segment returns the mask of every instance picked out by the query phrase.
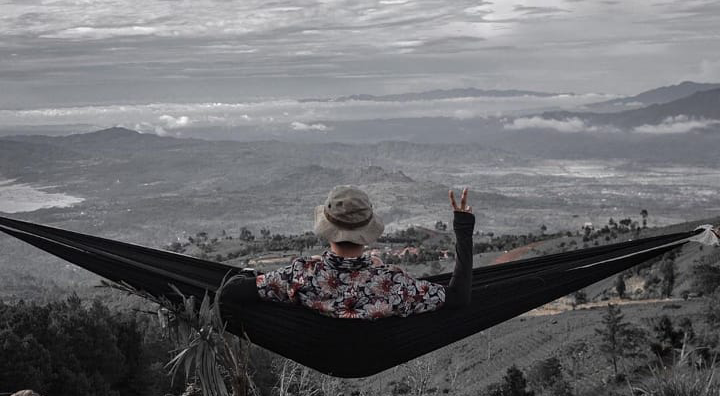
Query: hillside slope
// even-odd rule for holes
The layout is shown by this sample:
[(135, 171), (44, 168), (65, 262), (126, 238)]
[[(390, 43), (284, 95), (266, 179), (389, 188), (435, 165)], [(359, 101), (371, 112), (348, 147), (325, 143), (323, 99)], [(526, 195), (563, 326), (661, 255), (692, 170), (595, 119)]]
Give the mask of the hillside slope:
[(624, 111), (610, 114), (606, 113), (550, 112), (544, 113), (543, 117), (561, 120), (575, 117), (584, 120), (591, 125), (611, 125), (623, 129), (630, 129), (644, 125), (655, 125), (674, 117), (683, 117), (701, 119), (720, 120), (720, 88), (697, 92), (689, 96), (665, 103), (655, 104), (638, 109)]
[(685, 81), (678, 84), (661, 87), (642, 92), (636, 95), (595, 103), (585, 106), (592, 111), (607, 112), (607, 111), (614, 112), (643, 107), (655, 104), (660, 104), (669, 102), (683, 98), (699, 92), (720, 88), (720, 84), (708, 83), (698, 83), (689, 81)]

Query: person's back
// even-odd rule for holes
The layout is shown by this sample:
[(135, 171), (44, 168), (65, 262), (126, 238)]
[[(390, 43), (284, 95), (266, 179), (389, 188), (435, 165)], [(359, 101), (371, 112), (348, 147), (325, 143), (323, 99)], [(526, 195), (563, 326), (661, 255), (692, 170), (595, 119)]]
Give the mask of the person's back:
[(445, 291), (443, 286), (426, 281), (414, 279), (398, 266), (383, 264), (379, 258), (364, 255), (356, 258), (345, 258), (327, 250), (323, 255), (296, 259), (291, 265), (280, 270), (257, 276), (257, 286), (260, 298), (264, 300), (290, 302), (297, 303), (331, 317), (370, 319), (376, 319), (395, 315), (402, 316), (436, 310), (445, 300)]
[(451, 282), (446, 286), (414, 278), (398, 266), (384, 264), (378, 257), (372, 257), (362, 253), (364, 246), (375, 241), (383, 232), (384, 226), (379, 218), (374, 215), (368, 196), (359, 189), (349, 186), (339, 186), (331, 191), (325, 204), (316, 208), (315, 233), (330, 242), (330, 249), (319, 256), (297, 258), (289, 266), (258, 276), (254, 279), (238, 277), (229, 281), (222, 293), (222, 301), (245, 302), (258, 299), (299, 304), (328, 316), (342, 318), (375, 319), (391, 316), (406, 316), (436, 310), (444, 306), (451, 307), (463, 306), (469, 303), (472, 265), (472, 238), (474, 219), (470, 207), (466, 205), (467, 190), (463, 191), (461, 206), (457, 205), (451, 191), (450, 198), (454, 211), (453, 227), (456, 235), (456, 265)]

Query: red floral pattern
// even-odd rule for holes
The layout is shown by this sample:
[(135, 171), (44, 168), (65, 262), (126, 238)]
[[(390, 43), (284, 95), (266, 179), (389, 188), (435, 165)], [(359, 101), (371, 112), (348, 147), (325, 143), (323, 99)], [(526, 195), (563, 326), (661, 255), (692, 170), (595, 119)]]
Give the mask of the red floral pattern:
[(378, 258), (364, 255), (358, 258), (342, 258), (328, 251), (321, 256), (297, 258), (287, 267), (261, 275), (256, 278), (258, 293), (263, 300), (296, 303), (317, 311), (322, 314), (333, 317), (360, 319), (377, 319), (390, 316), (403, 316), (437, 310), (445, 303), (445, 288), (441, 285), (416, 279), (399, 267), (385, 264)]

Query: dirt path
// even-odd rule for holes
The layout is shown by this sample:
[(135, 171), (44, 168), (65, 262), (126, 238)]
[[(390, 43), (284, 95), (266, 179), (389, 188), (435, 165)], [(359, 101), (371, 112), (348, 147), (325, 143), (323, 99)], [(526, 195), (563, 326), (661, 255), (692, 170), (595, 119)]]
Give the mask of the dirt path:
[[(669, 298), (665, 299), (626, 300), (612, 299), (604, 301), (592, 302), (575, 306), (575, 310), (592, 309), (594, 308), (605, 307), (609, 304), (618, 305), (636, 305), (660, 303), (673, 303), (683, 301), (685, 301), (679, 298)], [(530, 311), (524, 314), (530, 316), (539, 316), (554, 315), (573, 310), (571, 304), (563, 303), (556, 301)]]
[(520, 259), (533, 248), (541, 244), (543, 242), (533, 242), (533, 243), (517, 248), (511, 250), (497, 257), (493, 260), (492, 265), (496, 264), (500, 264)]

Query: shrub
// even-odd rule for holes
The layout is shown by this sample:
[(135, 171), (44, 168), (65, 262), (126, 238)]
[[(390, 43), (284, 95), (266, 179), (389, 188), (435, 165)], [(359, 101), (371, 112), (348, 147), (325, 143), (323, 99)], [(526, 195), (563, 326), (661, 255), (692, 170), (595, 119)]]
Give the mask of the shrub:
[(557, 357), (550, 357), (550, 358), (536, 362), (529, 371), (528, 376), (528, 381), (532, 389), (540, 395), (557, 396), (572, 396), (572, 390), (569, 384), (564, 377), (561, 364)]
[(695, 266), (693, 269), (693, 286), (699, 293), (707, 295), (713, 293), (720, 285), (720, 268), (709, 264), (704, 263)]
[[(654, 335), (654, 340), (650, 343), (650, 347), (653, 353), (660, 359), (664, 361), (671, 361), (673, 356), (673, 352), (682, 348), (684, 342), (688, 341), (687, 337), (692, 335), (692, 324), (686, 321), (680, 328), (676, 329), (671, 320), (667, 315), (663, 315), (653, 327)], [(687, 330), (691, 332), (686, 335)]]
[(717, 325), (720, 321), (720, 291), (715, 291), (710, 297), (705, 307), (705, 319), (708, 324), (713, 325)]
[(534, 392), (527, 389), (527, 381), (522, 371), (517, 366), (513, 365), (507, 369), (507, 371), (502, 383), (489, 386), (485, 395), (492, 396), (534, 396)]

